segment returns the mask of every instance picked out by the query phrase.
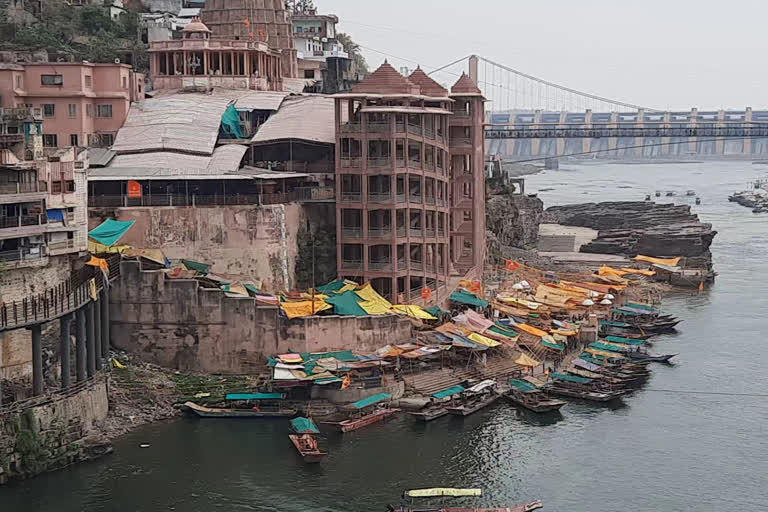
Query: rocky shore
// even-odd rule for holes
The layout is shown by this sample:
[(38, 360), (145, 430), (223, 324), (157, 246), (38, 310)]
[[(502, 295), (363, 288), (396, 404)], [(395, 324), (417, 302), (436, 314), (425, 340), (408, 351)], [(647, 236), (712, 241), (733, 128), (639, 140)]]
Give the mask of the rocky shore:
[(751, 209), (755, 213), (759, 213), (768, 212), (768, 191), (761, 189), (755, 189), (755, 190), (739, 192), (728, 197), (729, 201), (736, 203)]
[(688, 205), (660, 204), (648, 201), (640, 202), (614, 202), (588, 203), (551, 207), (545, 210), (544, 222), (572, 226), (587, 227), (600, 231), (597, 238), (581, 247), (580, 252), (633, 256), (640, 254), (657, 257), (682, 256), (686, 267), (711, 270), (712, 265), (710, 247), (716, 233), (710, 224), (701, 222)]

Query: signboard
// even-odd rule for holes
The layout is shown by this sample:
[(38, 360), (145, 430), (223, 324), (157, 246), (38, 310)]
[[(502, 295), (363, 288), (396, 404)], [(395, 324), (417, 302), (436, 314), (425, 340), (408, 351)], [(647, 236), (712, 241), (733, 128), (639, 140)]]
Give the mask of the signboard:
[(140, 183), (136, 181), (128, 181), (127, 188), (127, 194), (129, 198), (142, 198), (142, 187)]

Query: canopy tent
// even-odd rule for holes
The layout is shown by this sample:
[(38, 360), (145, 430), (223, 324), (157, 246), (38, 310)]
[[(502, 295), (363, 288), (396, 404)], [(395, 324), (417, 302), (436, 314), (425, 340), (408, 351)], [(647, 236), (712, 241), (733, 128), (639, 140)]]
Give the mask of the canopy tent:
[(324, 301), (334, 306), (334, 311), (337, 315), (360, 316), (366, 316), (369, 314), (360, 304), (360, 297), (354, 292), (350, 290), (329, 297)]
[(457, 385), (434, 393), (433, 392), (432, 397), (439, 399), (447, 398), (456, 394), (462, 393), (465, 389), (462, 385)]
[(574, 383), (585, 384), (592, 382), (592, 380), (587, 378), (570, 375), (566, 374), (556, 373), (551, 373), (550, 377), (558, 380), (570, 382)]
[(490, 347), (495, 347), (501, 345), (501, 343), (492, 339), (474, 332), (466, 336), (471, 340), (476, 343)]
[(290, 420), (291, 427), (294, 431), (294, 432), (302, 434), (302, 433), (319, 434), (320, 432), (317, 426), (312, 419), (304, 417), (298, 417)]
[(112, 219), (108, 219), (88, 233), (89, 238), (102, 245), (108, 247), (114, 246), (133, 225), (136, 221), (119, 221)]
[(531, 367), (535, 367), (541, 364), (540, 362), (523, 353), (513, 362), (522, 366)]
[(342, 293), (357, 286), (357, 283), (347, 280), (337, 280), (317, 287), (315, 291), (325, 294)]
[(450, 299), (451, 301), (466, 305), (486, 308), (490, 303), (480, 298), (476, 295), (468, 291), (464, 290), (457, 290), (451, 294)]
[(537, 387), (529, 382), (517, 379), (512, 379), (508, 382), (510, 386), (520, 391), (527, 392), (537, 391)]
[(394, 305), (392, 309), (397, 313), (406, 316), (419, 319), (426, 320), (437, 320), (437, 318), (421, 307), (416, 305)]
[(678, 265), (681, 259), (680, 257), (668, 258), (661, 258), (653, 257), (642, 255), (638, 255), (634, 257), (634, 261), (641, 261), (653, 264), (658, 264), (670, 266), (674, 267)]
[(388, 393), (379, 393), (360, 400), (349, 405), (348, 407), (360, 409), (391, 399), (391, 395)]
[(193, 270), (202, 275), (206, 275), (209, 273), (211, 265), (186, 259), (182, 259), (181, 261), (184, 266), (187, 270)]
[(370, 283), (366, 283), (366, 284), (354, 291), (354, 292), (361, 300), (358, 305), (367, 313), (371, 315), (384, 314), (391, 314), (392, 304), (374, 290)]
[(323, 311), (330, 310), (333, 306), (327, 303), (323, 300), (315, 300), (314, 303), (311, 301), (283, 302), (280, 303), (280, 307), (286, 314), (289, 319), (311, 316)]
[(548, 341), (542, 338), (540, 343), (544, 346), (551, 349), (559, 351), (563, 351), (565, 350), (565, 346), (561, 344), (550, 341)]
[(515, 326), (517, 328), (529, 334), (541, 337), (549, 335), (547, 332), (532, 326), (528, 324), (523, 323)]

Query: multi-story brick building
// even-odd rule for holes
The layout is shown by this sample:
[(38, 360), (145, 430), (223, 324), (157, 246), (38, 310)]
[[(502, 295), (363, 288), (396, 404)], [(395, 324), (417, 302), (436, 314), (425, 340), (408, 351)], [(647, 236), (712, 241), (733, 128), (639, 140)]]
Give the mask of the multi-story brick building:
[(144, 75), (133, 71), (131, 66), (123, 64), (110, 64), (41, 62), (4, 65), (0, 71), (0, 106), (6, 108), (24, 107), (41, 109), (43, 114), (43, 144), (47, 149), (72, 146), (110, 146), (118, 129), (122, 126), (132, 101), (140, 101), (144, 96)]
[(446, 284), (451, 273), (463, 274), (483, 264), (485, 238), (482, 115), (483, 96), (470, 79), (464, 75), (450, 92), (418, 69), (406, 78), (385, 62), (380, 68), (345, 94), (335, 94), (337, 219), (337, 255), (339, 276), (372, 282), (379, 293), (398, 301), (413, 301), (420, 297), (423, 288), (438, 289)]

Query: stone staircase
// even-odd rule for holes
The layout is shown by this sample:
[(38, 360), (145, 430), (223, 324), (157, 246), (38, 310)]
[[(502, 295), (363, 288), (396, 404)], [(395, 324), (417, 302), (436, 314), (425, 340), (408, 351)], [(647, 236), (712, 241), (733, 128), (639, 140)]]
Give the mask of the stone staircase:
[(493, 358), (487, 362), (487, 366), (483, 367), (478, 364), (465, 368), (448, 368), (438, 369), (406, 376), (404, 380), (408, 389), (423, 395), (429, 395), (437, 391), (459, 384), (468, 379), (494, 379), (501, 383), (522, 372), (524, 368), (514, 363), (514, 359), (504, 358)]

